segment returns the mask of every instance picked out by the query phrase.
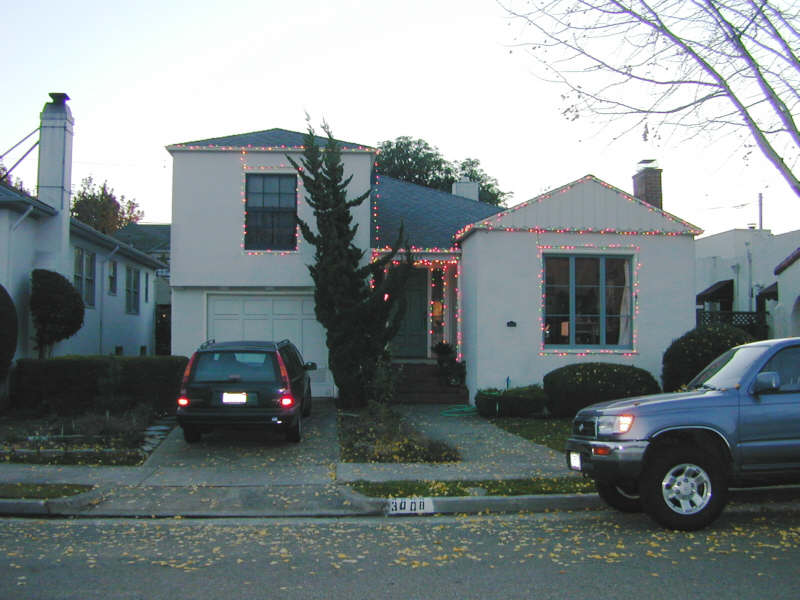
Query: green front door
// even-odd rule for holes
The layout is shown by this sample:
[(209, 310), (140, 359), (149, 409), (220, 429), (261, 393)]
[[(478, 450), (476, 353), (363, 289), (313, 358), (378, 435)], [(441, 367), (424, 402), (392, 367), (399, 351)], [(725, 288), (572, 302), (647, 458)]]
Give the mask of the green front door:
[(406, 312), (400, 328), (391, 345), (393, 356), (399, 358), (426, 358), (428, 354), (427, 350), (428, 334), (428, 271), (423, 269), (415, 269), (410, 272), (405, 291), (406, 303)]

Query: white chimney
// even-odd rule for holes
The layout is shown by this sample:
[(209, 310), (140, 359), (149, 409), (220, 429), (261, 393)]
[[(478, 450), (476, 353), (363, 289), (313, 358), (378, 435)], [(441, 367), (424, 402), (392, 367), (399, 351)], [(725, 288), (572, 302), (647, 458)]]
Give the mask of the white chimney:
[(471, 181), (467, 179), (463, 179), (452, 184), (452, 194), (478, 201), (479, 197), (480, 187), (478, 182)]
[(71, 280), (73, 267), (69, 240), (70, 224), (71, 177), (73, 130), (74, 121), (66, 102), (70, 98), (64, 93), (49, 93), (52, 101), (46, 104), (41, 115), (37, 187), (39, 200), (49, 205), (59, 212), (56, 216), (45, 219), (39, 231), (38, 248), (36, 260), (37, 266), (58, 272)]

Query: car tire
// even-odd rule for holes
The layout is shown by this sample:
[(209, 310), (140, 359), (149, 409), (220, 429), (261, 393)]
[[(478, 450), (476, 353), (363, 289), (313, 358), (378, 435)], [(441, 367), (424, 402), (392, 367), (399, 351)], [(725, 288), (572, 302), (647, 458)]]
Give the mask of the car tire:
[(302, 424), (303, 420), (302, 415), (302, 411), (299, 411), (295, 423), (287, 429), (286, 433), (286, 437), (287, 441), (291, 442), (296, 443), (300, 442), (302, 437)]
[(728, 494), (725, 468), (721, 460), (713, 453), (691, 447), (685, 448), (669, 446), (657, 451), (655, 455), (646, 465), (640, 481), (640, 490), (644, 511), (658, 523), (664, 527), (677, 530), (692, 531), (704, 528), (718, 517), (726, 504)]
[(195, 443), (200, 441), (202, 437), (201, 432), (197, 428), (188, 426), (183, 426), (182, 428), (184, 440), (188, 443)]
[(634, 482), (615, 482), (595, 481), (596, 491), (603, 501), (611, 507), (625, 513), (631, 513), (640, 512), (643, 510), (638, 488)]
[(311, 415), (312, 405), (312, 397), (310, 391), (304, 400), (303, 404), (302, 413), (303, 417), (308, 417)]

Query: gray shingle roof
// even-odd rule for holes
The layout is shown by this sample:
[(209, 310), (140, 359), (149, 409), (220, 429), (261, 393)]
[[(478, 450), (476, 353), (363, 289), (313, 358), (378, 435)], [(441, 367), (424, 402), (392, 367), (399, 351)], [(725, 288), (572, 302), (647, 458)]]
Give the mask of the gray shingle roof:
[(57, 210), (45, 203), (17, 189), (0, 182), (0, 208), (8, 208), (23, 213), (29, 208), (33, 209), (33, 216), (36, 217), (43, 215), (51, 216), (57, 214)]
[[(245, 147), (296, 148), (304, 145), (304, 133), (277, 128), (268, 130), (239, 134), (169, 145), (167, 149), (179, 149), (183, 147), (206, 147), (210, 148), (229, 147)], [(342, 149), (357, 149), (372, 150), (371, 147), (356, 143), (337, 140)], [(327, 144), (327, 137), (316, 136), (317, 144), (323, 147)]]
[(495, 206), (385, 176), (380, 176), (377, 184), (373, 186), (373, 197), (376, 204), (376, 215), (373, 219), (371, 234), (371, 247), (376, 248), (384, 248), (395, 243), (401, 221), (412, 247), (419, 249), (450, 249), (454, 244), (453, 237), (457, 231), (466, 225), (476, 222), (502, 211), (504, 207)]
[(170, 247), (170, 224), (146, 224), (132, 223), (112, 233), (113, 237), (142, 251), (148, 254), (152, 254), (164, 252), (169, 253)]

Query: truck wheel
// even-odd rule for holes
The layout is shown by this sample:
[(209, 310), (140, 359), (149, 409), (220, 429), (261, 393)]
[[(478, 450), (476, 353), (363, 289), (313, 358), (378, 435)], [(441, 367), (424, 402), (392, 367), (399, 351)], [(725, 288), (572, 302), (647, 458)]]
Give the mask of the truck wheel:
[(669, 447), (656, 454), (646, 466), (640, 480), (640, 490), (644, 511), (663, 527), (679, 530), (692, 531), (705, 527), (715, 520), (723, 510), (728, 494), (726, 478), (723, 463), (713, 454), (694, 448)]
[(595, 484), (598, 494), (605, 503), (614, 508), (622, 512), (631, 513), (642, 511), (642, 505), (638, 490), (635, 482), (624, 483), (596, 481)]

